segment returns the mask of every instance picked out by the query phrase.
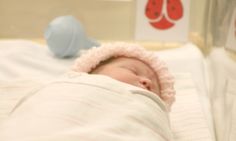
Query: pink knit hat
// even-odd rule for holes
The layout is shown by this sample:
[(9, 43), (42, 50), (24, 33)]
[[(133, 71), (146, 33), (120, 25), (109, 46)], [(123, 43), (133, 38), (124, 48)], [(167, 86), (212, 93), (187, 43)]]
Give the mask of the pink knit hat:
[(152, 52), (148, 51), (144, 48), (139, 45), (130, 43), (120, 42), (117, 42), (113, 43), (109, 43), (103, 44), (99, 47), (94, 47), (83, 54), (79, 58), (75, 60), (75, 63), (73, 67), (73, 70), (79, 72), (86, 72), (88, 73), (94, 69), (100, 62), (108, 59), (112, 57), (118, 57), (120, 56), (136, 58), (144, 62), (150, 66), (155, 72), (158, 78), (158, 80), (160, 84), (160, 92), (161, 92), (160, 96), (162, 100), (166, 103), (168, 108), (171, 106), (175, 99), (174, 80), (173, 76), (170, 73), (167, 68), (165, 63), (158, 58), (157, 55)]

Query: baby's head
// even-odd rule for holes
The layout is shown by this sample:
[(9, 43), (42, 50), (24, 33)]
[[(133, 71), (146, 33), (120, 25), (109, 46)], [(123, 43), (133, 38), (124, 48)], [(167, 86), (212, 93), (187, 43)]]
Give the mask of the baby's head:
[(136, 44), (125, 43), (121, 42), (116, 42), (118, 43), (104, 44), (99, 47), (90, 49), (84, 54), (76, 60), (74, 65), (73, 70), (79, 72), (85, 72), (89, 73), (106, 75), (117, 80), (139, 87), (146, 89), (155, 93), (160, 96), (161, 99), (166, 103), (169, 108), (175, 99), (174, 94), (175, 96), (174, 85), (174, 80), (172, 76), (169, 72), (164, 62), (159, 59), (155, 54), (146, 50), (142, 47)]
[(100, 74), (109, 76), (112, 78), (120, 81), (126, 83), (139, 87), (146, 89), (155, 93), (160, 96), (160, 88), (158, 80), (156, 74), (149, 65), (148, 65), (144, 62), (136, 58), (122, 57), (117, 57), (105, 61), (101, 63), (89, 73), (94, 74)]

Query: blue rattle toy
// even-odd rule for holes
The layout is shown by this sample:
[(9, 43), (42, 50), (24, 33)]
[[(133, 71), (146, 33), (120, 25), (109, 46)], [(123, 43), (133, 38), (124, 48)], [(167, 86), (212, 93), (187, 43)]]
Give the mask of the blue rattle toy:
[(78, 20), (77, 20), (72, 16), (62, 16), (53, 20), (48, 26), (45, 32), (44, 36), (48, 45), (50, 51), (56, 56), (60, 58), (72, 57), (76, 56), (78, 51), (82, 49), (88, 49), (94, 46), (99, 46), (99, 43), (94, 40), (91, 39), (86, 36), (84, 29)]

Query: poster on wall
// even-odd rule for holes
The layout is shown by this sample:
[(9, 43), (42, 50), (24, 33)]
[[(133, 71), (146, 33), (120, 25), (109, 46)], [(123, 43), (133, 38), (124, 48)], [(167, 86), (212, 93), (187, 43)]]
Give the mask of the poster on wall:
[(229, 27), (227, 39), (226, 44), (226, 48), (230, 49), (234, 51), (236, 51), (236, 9), (235, 9), (231, 19), (230, 27)]
[(135, 38), (136, 40), (151, 41), (161, 41), (166, 42), (175, 41), (184, 42), (188, 40), (189, 14), (189, 10), (190, 4), (189, 0), (137, 0), (136, 3), (136, 17), (135, 34)]

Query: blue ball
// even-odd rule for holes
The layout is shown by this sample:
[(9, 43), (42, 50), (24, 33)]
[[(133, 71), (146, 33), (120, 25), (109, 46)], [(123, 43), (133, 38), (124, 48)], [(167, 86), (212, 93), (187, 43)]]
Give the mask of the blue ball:
[(62, 16), (53, 20), (48, 26), (45, 32), (44, 36), (48, 45), (50, 51), (56, 56), (61, 58), (70, 57), (76, 56), (79, 50), (83, 49), (87, 49), (94, 46), (98, 46), (100, 44), (95, 41), (87, 37), (84, 29), (79, 21), (77, 20), (72, 16)]

